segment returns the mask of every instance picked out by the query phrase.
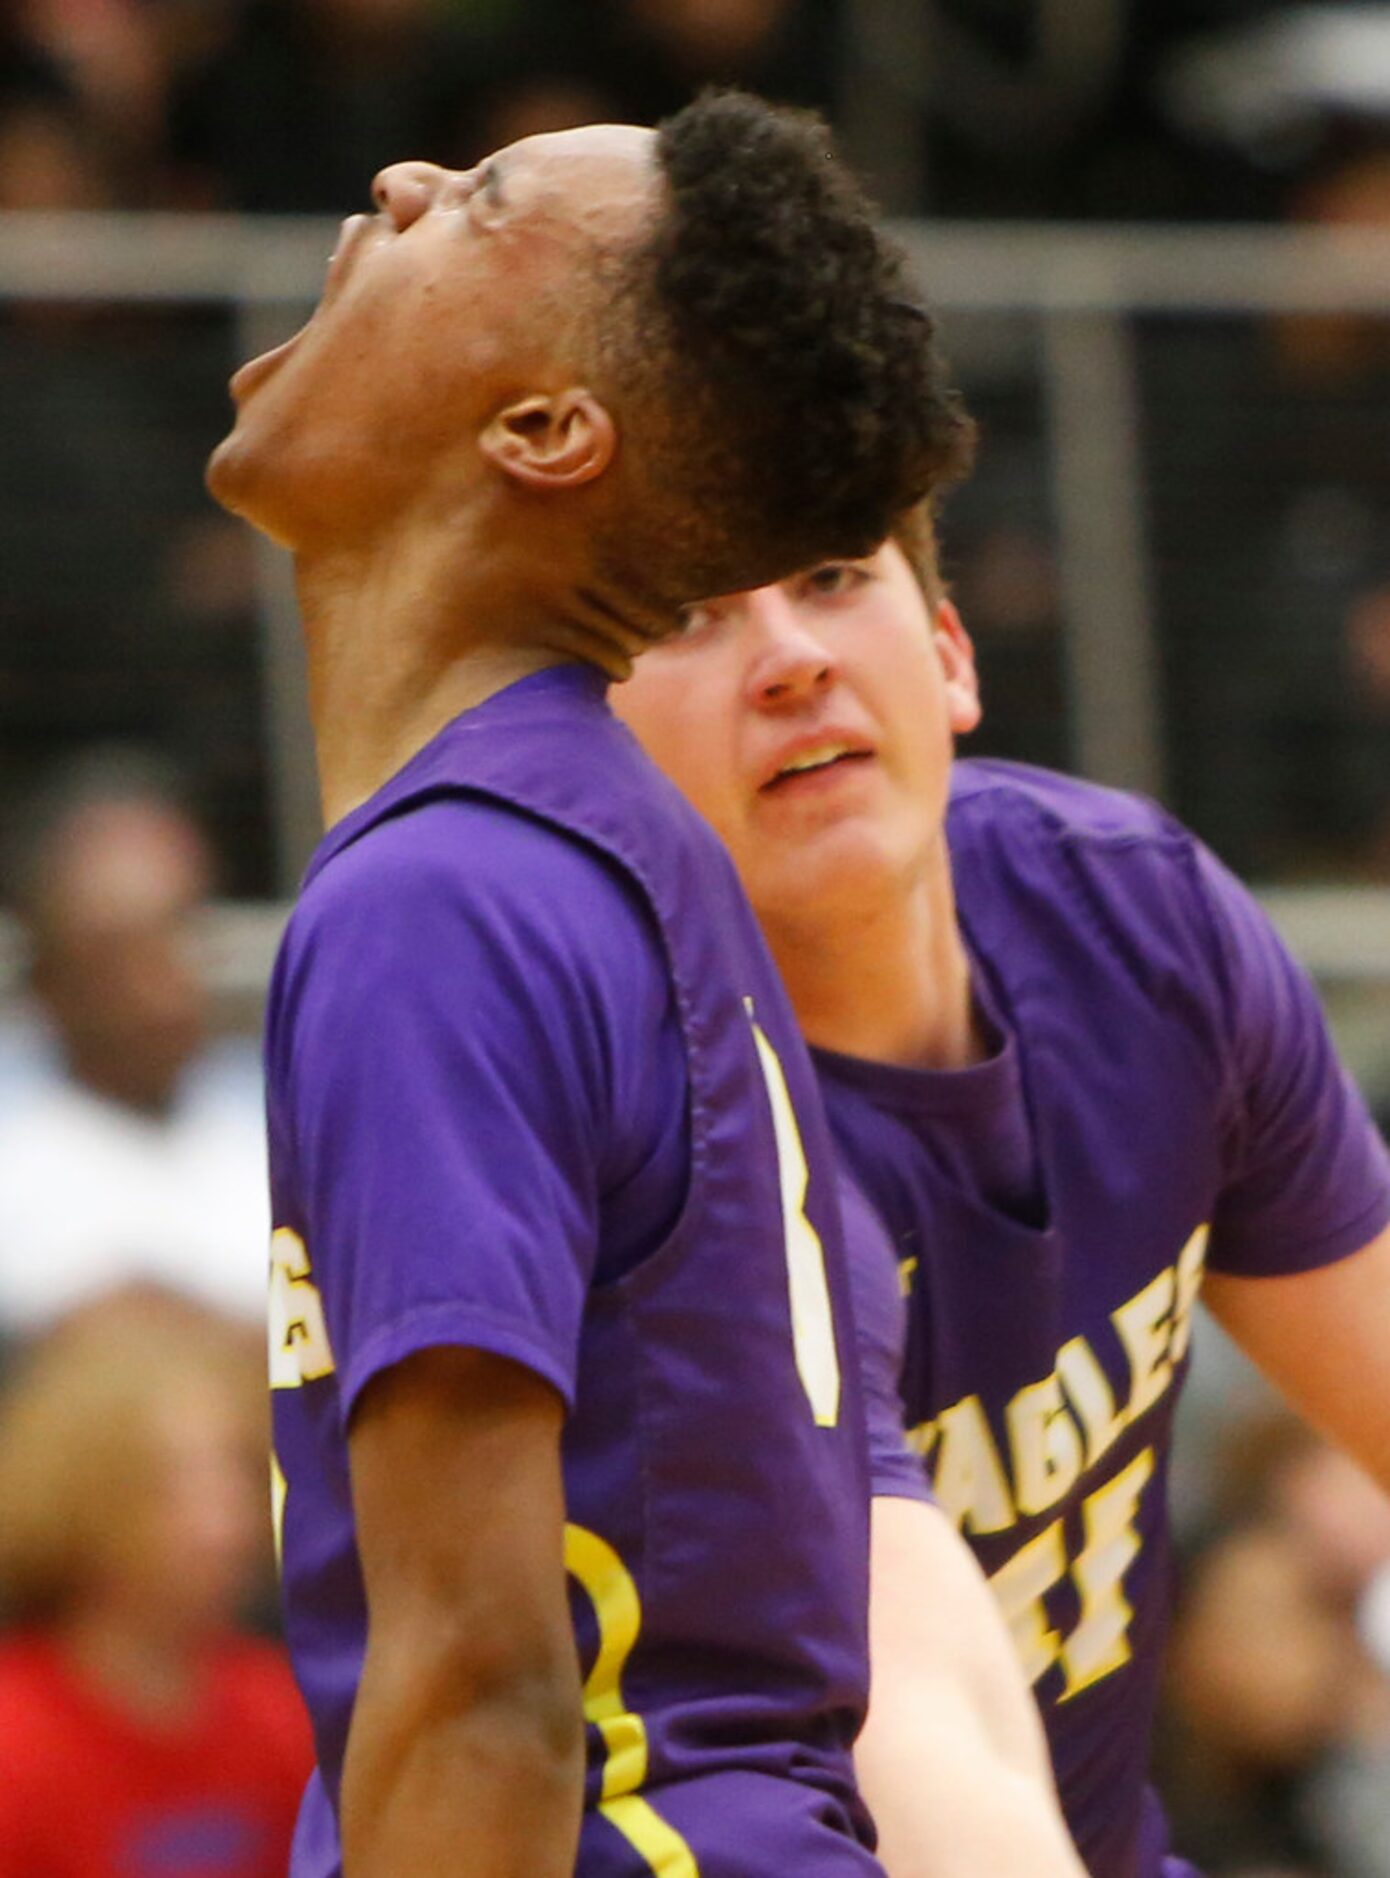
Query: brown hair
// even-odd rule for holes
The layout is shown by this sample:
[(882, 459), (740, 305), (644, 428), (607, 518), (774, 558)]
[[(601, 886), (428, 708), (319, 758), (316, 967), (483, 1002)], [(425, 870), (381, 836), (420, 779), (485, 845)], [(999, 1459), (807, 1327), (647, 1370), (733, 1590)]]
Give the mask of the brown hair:
[(248, 1447), (251, 1439), (246, 1346), (237, 1334), (196, 1306), (158, 1293), (134, 1293), (93, 1306), (56, 1328), (23, 1358), (0, 1400), (0, 1598), (13, 1620), (45, 1623), (61, 1617), (96, 1572), (141, 1542), (141, 1524), (160, 1482), (159, 1421), (191, 1397), (220, 1393), (233, 1413), (246, 1415)]

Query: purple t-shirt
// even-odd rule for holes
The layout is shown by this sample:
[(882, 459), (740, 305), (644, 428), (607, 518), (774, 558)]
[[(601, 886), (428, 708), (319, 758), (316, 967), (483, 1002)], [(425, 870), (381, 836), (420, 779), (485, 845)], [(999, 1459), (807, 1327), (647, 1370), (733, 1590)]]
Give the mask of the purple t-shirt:
[(995, 1056), (959, 1074), (907, 1071), (826, 1054), (817, 1059), (833, 1127), (852, 1169), (885, 1218), (910, 1289), (903, 1390), (911, 1438), (927, 1458), (939, 1503), (959, 1523), (992, 1580), (1042, 1708), (1067, 1819), (1093, 1878), (1173, 1878), (1191, 1869), (1169, 1855), (1161, 1812), (1145, 1785), (1172, 1568), (1165, 1492), (1173, 1411), (1187, 1363), (1190, 1322), (1204, 1267), (1253, 1276), (1311, 1269), (1362, 1248), (1390, 1221), (1390, 1161), (1335, 1054), (1313, 991), (1250, 897), (1195, 839), (1150, 804), (1038, 770), (971, 760), (957, 765), (947, 826), (959, 911)]
[(461, 1343), (517, 1360), (548, 1380), (565, 1399), (566, 1558), (589, 1728), (580, 1878), (649, 1878), (652, 1869), (715, 1878), (862, 1878), (879, 1872), (849, 1752), (865, 1705), (868, 1494), (863, 1419), (831, 1144), (792, 1016), (723, 850), (609, 714), (599, 680), (568, 667), (523, 681), (455, 721), (372, 800), (333, 829), (314, 858), (276, 966), (267, 1025), (273, 1203), (272, 1378), (287, 1636), (316, 1731), (319, 1766), (300, 1815), (293, 1878), (329, 1878), (341, 1869), (336, 1816), (343, 1752), (365, 1645), (366, 1611), (351, 1511), (346, 1437), (354, 1400), (375, 1374), (426, 1346)]

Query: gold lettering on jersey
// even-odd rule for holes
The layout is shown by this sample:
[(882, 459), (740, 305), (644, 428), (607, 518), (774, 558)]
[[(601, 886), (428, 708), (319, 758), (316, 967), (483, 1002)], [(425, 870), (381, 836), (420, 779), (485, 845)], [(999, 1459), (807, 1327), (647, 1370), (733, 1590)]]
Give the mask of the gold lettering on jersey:
[(933, 1483), (940, 1504), (963, 1530), (979, 1534), (1003, 1531), (1016, 1522), (1017, 1516), (1010, 1493), (1008, 1479), (979, 1396), (971, 1394), (937, 1417), (939, 1448)]
[(1123, 1431), (1126, 1425), (1124, 1415), (1117, 1411), (1114, 1395), (1104, 1370), (1084, 1336), (1077, 1336), (1062, 1348), (1057, 1357), (1057, 1373), (1084, 1432), (1085, 1440), (1085, 1466), (1089, 1469), (1099, 1461)]
[(1010, 1632), (1028, 1683), (1036, 1683), (1058, 1658), (1062, 1647), (1059, 1633), (1048, 1625), (1045, 1594), (1066, 1577), (1067, 1561), (1063, 1526), (1059, 1519), (1018, 1550), (992, 1577), (990, 1583)]
[(1061, 1380), (1056, 1372), (1037, 1383), (1019, 1391), (1008, 1405), (1007, 1414), (1014, 1471), (1015, 1491), (1020, 1517), (1040, 1513), (1064, 1499), (1079, 1478), (1084, 1461), (1081, 1434), (1064, 1401)]
[(270, 1382), (272, 1390), (296, 1388), (331, 1374), (335, 1367), (320, 1294), (312, 1279), (312, 1269), (304, 1241), (289, 1228), (280, 1228), (272, 1235), (268, 1321)]
[(935, 1446), (939, 1433), (939, 1424), (936, 1419), (925, 1421), (905, 1430), (905, 1437), (908, 1447), (921, 1456), (924, 1461), (928, 1460)]
[[(1163, 1399), (1190, 1345), (1192, 1316), (1201, 1286), (1209, 1229), (1204, 1223), (1192, 1233), (1176, 1259), (1110, 1315), (1128, 1371), (1128, 1395), (1122, 1403), (1088, 1338), (1075, 1336), (1058, 1351), (1052, 1373), (1019, 1389), (1003, 1409), (1007, 1452), (1002, 1452), (979, 1394), (972, 1394), (906, 1432), (909, 1444), (925, 1458), (934, 1455), (932, 1470), (938, 1502), (963, 1531), (976, 1535), (1000, 1532), (1066, 1501), (1085, 1474), (1096, 1468), (1122, 1435)], [(1035, 1534), (990, 1579), (1031, 1682), (1060, 1660), (1066, 1678), (1062, 1700), (1076, 1696), (1130, 1661), (1128, 1631), (1133, 1615), (1124, 1580), (1141, 1549), (1138, 1520), (1142, 1496), (1156, 1468), (1151, 1446), (1088, 1495), (1079, 1505), (1084, 1539), (1069, 1562), (1062, 1518)], [(1050, 1590), (1070, 1576), (1080, 1601), (1080, 1618), (1071, 1634), (1063, 1639), (1051, 1625), (1045, 1601)]]
[(1174, 1364), (1180, 1362), (1186, 1353), (1190, 1340), (1192, 1316), (1199, 1296), (1205, 1265), (1209, 1228), (1205, 1223), (1196, 1229), (1181, 1252), (1176, 1265), (1176, 1295), (1173, 1317), (1173, 1328), (1170, 1340), (1170, 1356)]
[(1163, 1270), (1133, 1298), (1112, 1313), (1112, 1320), (1128, 1358), (1131, 1374), (1131, 1388), (1126, 1419), (1132, 1422), (1159, 1400), (1172, 1382), (1172, 1367), (1168, 1352), (1173, 1328), (1171, 1309), (1175, 1294), (1175, 1271), (1170, 1267)]
[(1159, 1400), (1172, 1383), (1174, 1369), (1186, 1353), (1190, 1340), (1192, 1315), (1199, 1294), (1210, 1228), (1205, 1224), (1198, 1227), (1185, 1244), (1174, 1266), (1161, 1272), (1133, 1298), (1111, 1315), (1128, 1358), (1131, 1372), (1131, 1389), (1124, 1416), (1130, 1425)]
[(1064, 1646), (1063, 1657), (1068, 1682), (1062, 1700), (1070, 1699), (1130, 1661), (1128, 1627), (1134, 1611), (1124, 1592), (1124, 1577), (1142, 1545), (1135, 1526), (1141, 1495), (1153, 1472), (1155, 1461), (1153, 1448), (1146, 1448), (1115, 1477), (1083, 1502), (1086, 1541), (1071, 1568), (1082, 1599), (1082, 1616)]

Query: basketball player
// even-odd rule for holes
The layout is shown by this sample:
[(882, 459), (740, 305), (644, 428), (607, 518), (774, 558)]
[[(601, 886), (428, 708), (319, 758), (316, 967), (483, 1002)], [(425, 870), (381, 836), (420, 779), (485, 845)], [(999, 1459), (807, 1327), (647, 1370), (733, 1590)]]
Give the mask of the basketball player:
[(320, 308), (303, 332), (235, 377), (236, 425), (209, 468), (216, 496), (296, 554), (326, 824), (274, 974), (267, 1033), (273, 1198), (272, 1383), (288, 1637), (316, 1731), (318, 1762), (295, 1837), (294, 1878), (562, 1878), (835, 1877), (880, 1871), (850, 1762), (866, 1689), (867, 1492), (861, 1408), (830, 1147), (794, 1021), (722, 849), (606, 711), (604, 687), (701, 592), (747, 588), (829, 552), (863, 553), (943, 471), (962, 424), (898, 268), (816, 124), (730, 96), (700, 102), (655, 134), (611, 126), (523, 141), (466, 174), (403, 163), (376, 179), (377, 214), (346, 223)]
[[(1192, 1869), (1170, 1853), (1161, 1811), (1145, 1783), (1169, 1590), (1167, 1456), (1199, 1289), (1224, 1325), (1313, 1420), (1390, 1487), (1390, 1168), (1384, 1148), (1335, 1056), (1314, 994), (1249, 896), (1194, 838), (1151, 804), (1037, 769), (951, 757), (981, 715), (971, 643), (937, 579), (930, 527), (922, 511), (880, 551), (692, 610), (684, 636), (657, 650), (615, 698), (620, 712), (728, 844), (811, 1044), (839, 1146), (890, 1228), (910, 1306), (903, 1390), (911, 1437), (928, 1460), (938, 1498), (988, 1571), (1041, 1706), (1067, 1821), (1093, 1878), (1178, 1878)], [(901, 1754), (878, 1727), (876, 1696), (860, 1757), (890, 1869), (904, 1794), (875, 1785), (875, 1767)], [(938, 1607), (924, 1594), (920, 1621), (929, 1630)]]

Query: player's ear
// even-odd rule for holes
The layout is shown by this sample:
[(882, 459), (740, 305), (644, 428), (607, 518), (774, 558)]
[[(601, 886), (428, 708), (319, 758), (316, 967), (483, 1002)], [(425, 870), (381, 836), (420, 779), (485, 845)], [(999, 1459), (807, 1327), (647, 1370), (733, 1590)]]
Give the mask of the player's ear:
[(606, 407), (585, 387), (573, 387), (555, 394), (532, 394), (507, 406), (490, 421), (479, 438), (482, 452), (500, 471), (536, 491), (564, 489), (593, 481), (607, 469), (616, 452), (616, 427)]
[(933, 623), (933, 635), (944, 676), (951, 729), (956, 736), (967, 734), (977, 728), (982, 714), (973, 644), (953, 602), (943, 599), (936, 607)]

